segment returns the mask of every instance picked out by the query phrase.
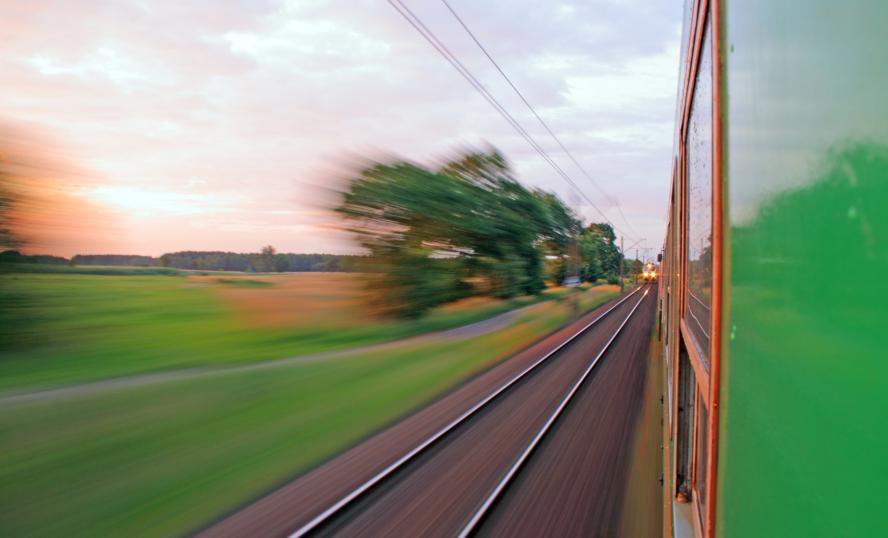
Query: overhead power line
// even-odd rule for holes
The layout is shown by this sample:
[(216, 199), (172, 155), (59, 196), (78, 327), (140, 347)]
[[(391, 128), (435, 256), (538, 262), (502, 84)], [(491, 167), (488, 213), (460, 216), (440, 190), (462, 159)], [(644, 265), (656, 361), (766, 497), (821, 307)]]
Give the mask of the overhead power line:
[(471, 72), (422, 21), (419, 17), (400, 0), (387, 0), (390, 5), (462, 76), (529, 144), (559, 175), (563, 179), (595, 209), (615, 230), (626, 237), (631, 239), (631, 237), (614, 224), (606, 215), (533, 138), (508, 111), (484, 86)]
[[(597, 183), (585, 168), (573, 155), (535, 109), (481, 42), (447, 0), (441, 1), (479, 48), (530, 111), (540, 124), (592, 185), (607, 199), (614, 200), (614, 198)], [(617, 202), (616, 207), (627, 227), (633, 234), (637, 234), (623, 212), (621, 206)]]

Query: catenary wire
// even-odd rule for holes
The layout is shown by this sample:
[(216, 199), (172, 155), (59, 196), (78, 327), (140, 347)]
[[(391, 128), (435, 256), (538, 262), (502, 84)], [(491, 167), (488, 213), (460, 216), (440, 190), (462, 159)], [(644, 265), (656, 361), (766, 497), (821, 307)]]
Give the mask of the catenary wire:
[(503, 116), (506, 120), (557, 173), (563, 179), (599, 213), (603, 219), (607, 222), (618, 232), (628, 239), (635, 239), (615, 225), (576, 183), (551, 157), (480, 82), (422, 21), (416, 14), (400, 0), (387, 0), (390, 5), (440, 54), (446, 59), (457, 72), (485, 98), (489, 104)]
[[(594, 187), (607, 199), (614, 201), (617, 200), (607, 192), (596, 182), (585, 168), (573, 155), (535, 109), (481, 42), (447, 0), (441, 1), (471, 38), (508, 84), (561, 149)], [(634, 235), (638, 235), (623, 212), (621, 205), (617, 202), (615, 206), (627, 227)]]

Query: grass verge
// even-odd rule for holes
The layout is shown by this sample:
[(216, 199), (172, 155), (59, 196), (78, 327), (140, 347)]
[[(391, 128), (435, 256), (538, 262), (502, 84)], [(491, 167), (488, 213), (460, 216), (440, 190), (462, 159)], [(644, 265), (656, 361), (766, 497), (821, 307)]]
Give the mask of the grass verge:
[(355, 321), (350, 316), (354, 303), (345, 302), (351, 291), (324, 290), (324, 281), (318, 281), (320, 299), (294, 300), (292, 308), (309, 310), (298, 320), (286, 325), (249, 323), (237, 309), (238, 305), (226, 299), (225, 291), (245, 292), (257, 297), (278, 294), (277, 281), (302, 277), (291, 275), (263, 279), (222, 279), (200, 280), (189, 277), (144, 275), (117, 276), (69, 274), (0, 274), (0, 391), (34, 389), (174, 369), (253, 362), (375, 344), (476, 322), (515, 308), (563, 296), (568, 290), (557, 290), (538, 296), (490, 303), (462, 309), (440, 308), (420, 319), (409, 321)]
[[(165, 536), (189, 533), (324, 460), (433, 399), (569, 321), (572, 310), (567, 301), (552, 301), (533, 306), (501, 331), (454, 343), (419, 344), (386, 352), (145, 386), (119, 391), (0, 407), (0, 506), (6, 507), (0, 526), (0, 535), (130, 536)], [(584, 312), (615, 296), (614, 292), (591, 291), (581, 295), (580, 308)]]

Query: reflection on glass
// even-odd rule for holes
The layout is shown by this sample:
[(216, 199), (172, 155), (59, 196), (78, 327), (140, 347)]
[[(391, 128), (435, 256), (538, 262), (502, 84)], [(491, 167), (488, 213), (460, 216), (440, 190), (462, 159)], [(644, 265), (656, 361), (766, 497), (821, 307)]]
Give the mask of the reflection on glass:
[(688, 192), (688, 266), (687, 275), (686, 322), (697, 341), (707, 364), (709, 343), (712, 243), (712, 86), (711, 31), (707, 20), (692, 106), (687, 140)]

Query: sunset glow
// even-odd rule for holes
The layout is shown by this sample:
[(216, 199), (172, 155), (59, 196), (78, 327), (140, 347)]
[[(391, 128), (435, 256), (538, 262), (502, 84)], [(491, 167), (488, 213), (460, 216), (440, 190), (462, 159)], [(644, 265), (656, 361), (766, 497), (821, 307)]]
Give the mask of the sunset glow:
[[(65, 231), (65, 247), (58, 240), (32, 241), (28, 251), (52, 245), (53, 252), (104, 252), (114, 250), (153, 255), (172, 250), (213, 248), (252, 251), (269, 242), (286, 251), (356, 252), (356, 248), (323, 211), (336, 201), (328, 192), (342, 181), (342, 160), (394, 152), (419, 161), (441, 158), (459, 147), (492, 144), (510, 157), (521, 180), (573, 200), (566, 185), (452, 69), (403, 25), (397, 14), (379, 2), (250, 2), (208, 6), (189, 1), (172, 4), (95, 2), (88, 11), (79, 2), (61, 2), (48, 9), (38, 3), (22, 3), (5, 11), (0, 79), (1, 125), (27, 134), (41, 152), (63, 152), (75, 174), (56, 174), (52, 180), (65, 199), (100, 209), (81, 219), (57, 210), (52, 227)], [(505, 66), (607, 194), (587, 183), (583, 187), (613, 221), (626, 223), (614, 206), (618, 202), (638, 236), (656, 244), (663, 224), (658, 210), (665, 198), (661, 171), (668, 168), (678, 34), (677, 11), (634, 2), (606, 11), (575, 5), (496, 2), (464, 7)], [(463, 53), (493, 92), (511, 106), (514, 95), (482, 65), (472, 44), (438, 4), (415, 6), (457, 53)], [(613, 33), (614, 23), (627, 17), (635, 21), (632, 33)], [(576, 209), (590, 219), (598, 213), (577, 198)], [(676, 22), (640, 28), (638, 22), (665, 18)], [(533, 133), (539, 130), (529, 115), (519, 114)]]

